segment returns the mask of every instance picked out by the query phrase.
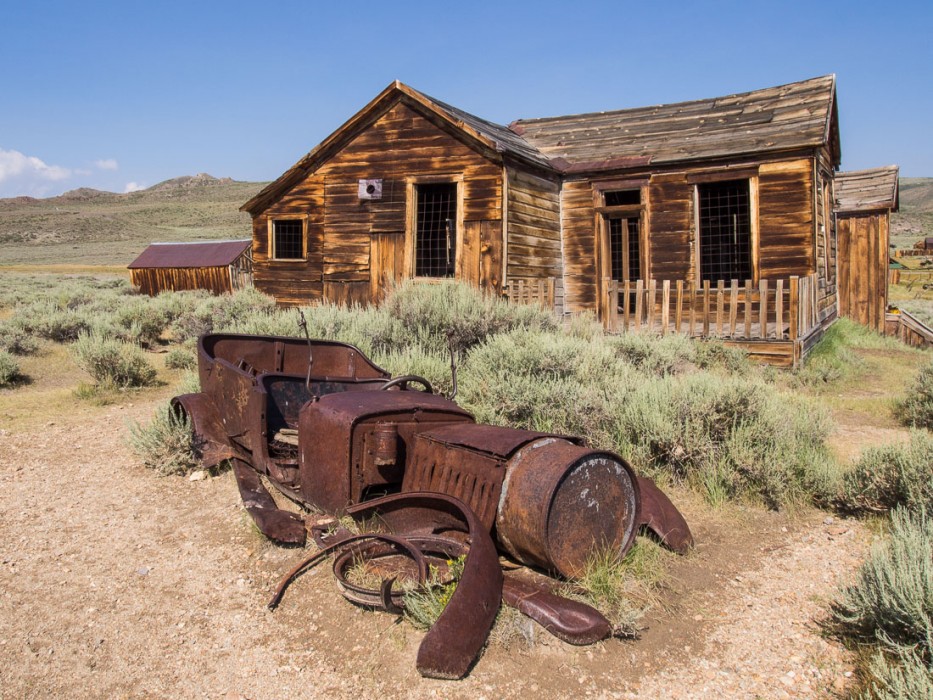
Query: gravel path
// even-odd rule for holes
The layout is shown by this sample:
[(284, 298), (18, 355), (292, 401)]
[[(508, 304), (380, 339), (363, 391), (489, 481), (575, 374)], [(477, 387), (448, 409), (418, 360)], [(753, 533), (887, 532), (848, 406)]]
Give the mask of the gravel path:
[(808, 513), (792, 518), (753, 511), (747, 528), (697, 512), (698, 552), (672, 568), (678, 583), (666, 610), (649, 619), (650, 629), (636, 642), (612, 641), (586, 649), (572, 648), (537, 632), (531, 649), (490, 648), (466, 680), (455, 683), (419, 679), (413, 665), (421, 635), (387, 615), (362, 612), (339, 599), (326, 567), (298, 579), (275, 614), (263, 607), (277, 578), (302, 552), (274, 547), (257, 536), (242, 509), (231, 474), (199, 482), (157, 477), (139, 466), (124, 444), (126, 417), (149, 420), (154, 403), (95, 409), (89, 419), (69, 415), (38, 429), (0, 434), (0, 698), (93, 697), (321, 698), (370, 696), (391, 697), (498, 698), (502, 697), (725, 698), (827, 697), (842, 688), (851, 661), (836, 643), (823, 641), (815, 625), (836, 582), (849, 576), (864, 552), (869, 535), (859, 523), (824, 522), (826, 514)]

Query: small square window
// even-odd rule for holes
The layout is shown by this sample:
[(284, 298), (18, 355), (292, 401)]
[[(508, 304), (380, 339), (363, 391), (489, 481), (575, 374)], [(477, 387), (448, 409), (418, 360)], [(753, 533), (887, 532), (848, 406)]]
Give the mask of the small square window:
[(304, 231), (303, 220), (274, 220), (273, 225), (273, 243), (272, 258), (281, 260), (304, 259), (303, 245)]
[(641, 193), (640, 189), (633, 189), (629, 190), (613, 190), (604, 192), (605, 202), (605, 206), (616, 206), (637, 205), (641, 204)]

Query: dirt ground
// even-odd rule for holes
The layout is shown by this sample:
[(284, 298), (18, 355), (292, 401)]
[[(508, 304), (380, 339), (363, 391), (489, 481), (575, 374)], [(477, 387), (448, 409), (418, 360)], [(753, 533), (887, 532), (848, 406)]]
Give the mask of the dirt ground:
[(280, 574), (303, 555), (301, 550), (277, 547), (259, 538), (242, 508), (231, 473), (197, 482), (177, 477), (162, 478), (143, 468), (125, 444), (127, 419), (148, 421), (157, 402), (154, 398), (131, 405), (83, 408), (40, 424), (0, 429), (0, 698), (69, 697), (343, 698), (347, 697), (538, 698), (738, 698), (835, 697), (851, 680), (852, 658), (838, 643), (823, 638), (817, 626), (836, 584), (850, 577), (871, 538), (864, 525), (811, 510), (777, 514), (754, 508), (712, 512), (686, 493), (673, 493), (695, 531), (698, 549), (686, 558), (671, 557), (671, 575), (660, 605), (646, 617), (647, 628), (637, 641), (612, 640), (589, 648), (568, 647), (528, 622), (527, 643), (507, 649), (490, 645), (468, 678), (458, 683), (420, 679), (413, 664), (421, 634), (389, 615), (359, 610), (339, 597), (326, 565), (298, 579), (274, 614), (264, 607)]

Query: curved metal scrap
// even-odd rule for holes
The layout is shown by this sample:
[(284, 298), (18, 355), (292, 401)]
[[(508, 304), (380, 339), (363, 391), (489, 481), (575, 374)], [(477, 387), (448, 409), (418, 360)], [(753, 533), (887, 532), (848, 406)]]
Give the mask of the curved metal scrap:
[(683, 516), (667, 496), (654, 483), (650, 478), (637, 476), (641, 498), (641, 516), (639, 524), (648, 528), (657, 536), (663, 544), (679, 554), (686, 554), (694, 545), (694, 539), (687, 523)]
[(547, 631), (563, 641), (576, 645), (588, 645), (607, 638), (612, 634), (612, 625), (597, 609), (583, 603), (562, 597), (511, 576), (506, 576), (503, 589), (503, 601), (539, 624)]
[(460, 580), (447, 606), (421, 643), (417, 657), (417, 667), (422, 676), (443, 679), (462, 679), (479, 656), (494, 622), (501, 602), (503, 578), (493, 541), (471, 510), (456, 498), (436, 493), (413, 492), (388, 496), (348, 508), (348, 514), (360, 521), (377, 515), (396, 534), (422, 532), (462, 532), (469, 546)]

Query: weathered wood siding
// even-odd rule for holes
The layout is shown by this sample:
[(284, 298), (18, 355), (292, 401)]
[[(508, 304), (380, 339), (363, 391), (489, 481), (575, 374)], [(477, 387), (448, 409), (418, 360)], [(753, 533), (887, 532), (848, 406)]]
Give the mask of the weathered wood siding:
[(561, 191), (561, 224), (563, 232), (564, 284), (565, 292), (565, 308), (566, 312), (595, 311), (597, 307), (598, 281), (597, 255), (598, 245), (592, 184), (588, 180), (564, 181)]
[(134, 286), (139, 287), (141, 292), (150, 296), (155, 296), (164, 291), (179, 291), (205, 289), (215, 294), (229, 293), (234, 289), (231, 277), (231, 269), (227, 266), (221, 267), (185, 268), (136, 268), (130, 270), (131, 282)]
[(669, 280), (684, 280), (693, 285), (696, 281), (696, 266), (694, 252), (696, 236), (694, 184), (688, 182), (686, 172), (653, 175), (649, 183), (647, 207), (649, 278), (660, 281)]
[(814, 271), (814, 188), (812, 159), (804, 158), (787, 162), (764, 163), (760, 166), (758, 182), (759, 258), (759, 277), (772, 279), (783, 278), (793, 275), (804, 276)]
[(558, 183), (509, 168), (507, 188), (507, 275), (509, 280), (536, 280), (562, 277), (560, 204), (560, 187)]
[(880, 332), (884, 332), (885, 316), (887, 304), (887, 280), (889, 227), (887, 211), (863, 214), (848, 214), (838, 219), (839, 273), (839, 313)]
[[(411, 222), (409, 181), (435, 177), (459, 181), (462, 219), (458, 232), (457, 275), (476, 285), (502, 285), (502, 167), (462, 142), (404, 102), (398, 102), (254, 220), (254, 255), (257, 287), (284, 303), (305, 303), (322, 298), (335, 301), (364, 303), (380, 297), (386, 281), (411, 275)], [(308, 261), (270, 261), (268, 247), (268, 219), (309, 214)], [(378, 200), (359, 200), (358, 180), (382, 178), (384, 196)], [(496, 260), (480, 260), (483, 242), (473, 239), (479, 235), (488, 239), (486, 257), (499, 251)], [(476, 261), (466, 259), (475, 254)]]

